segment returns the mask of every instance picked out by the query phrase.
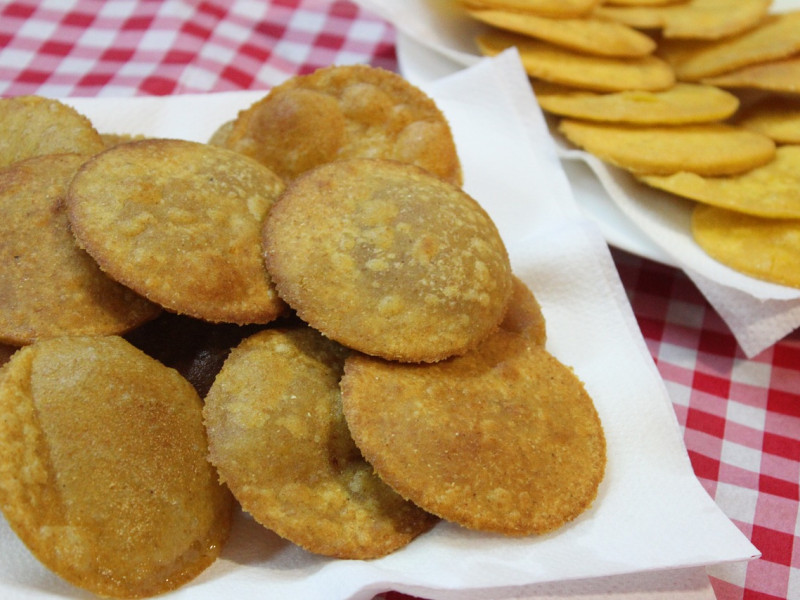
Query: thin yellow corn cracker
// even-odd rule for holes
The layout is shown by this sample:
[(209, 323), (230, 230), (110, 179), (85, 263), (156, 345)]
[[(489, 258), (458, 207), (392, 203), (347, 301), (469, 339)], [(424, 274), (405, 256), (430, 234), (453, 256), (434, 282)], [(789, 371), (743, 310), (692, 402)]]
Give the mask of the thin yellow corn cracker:
[(711, 256), (725, 265), (756, 278), (793, 287), (800, 287), (800, 219), (765, 219), (698, 203), (692, 213), (692, 233), (697, 243)]
[(510, 11), (490, 10), (470, 10), (469, 14), (476, 19), (502, 29), (530, 36), (571, 50), (604, 56), (629, 57), (646, 56), (655, 50), (655, 43), (652, 38), (624, 24), (612, 21), (588, 18), (555, 19)]
[(558, 128), (569, 140), (607, 162), (635, 173), (652, 174), (669, 174), (681, 171), (688, 171), (704, 175), (728, 175), (743, 172), (766, 163), (774, 158), (775, 150), (774, 142), (765, 136), (742, 128), (716, 123), (679, 126), (636, 126), (614, 125), (563, 119)]
[(641, 176), (640, 180), (653, 187), (703, 203), (767, 218), (800, 218), (800, 146), (782, 146), (777, 149), (775, 158), (763, 166), (737, 176), (719, 177), (703, 177), (692, 173), (682, 172), (667, 176)]
[(595, 91), (619, 91), (629, 89), (659, 90), (668, 88), (675, 83), (674, 73), (668, 64), (652, 55), (636, 58), (623, 59), (588, 55), (567, 50), (523, 35), (496, 30), (479, 35), (476, 41), (481, 52), (488, 56), (494, 56), (511, 47), (518, 49), (525, 70), (531, 77)]
[(573, 118), (607, 122), (654, 125), (659, 124), (680, 124), (708, 122), (727, 119), (735, 113), (739, 105), (737, 97), (716, 87), (693, 84), (679, 83), (665, 91), (628, 90), (615, 93), (601, 94), (569, 88), (545, 82), (534, 82), (534, 89), (541, 108), (550, 113)]

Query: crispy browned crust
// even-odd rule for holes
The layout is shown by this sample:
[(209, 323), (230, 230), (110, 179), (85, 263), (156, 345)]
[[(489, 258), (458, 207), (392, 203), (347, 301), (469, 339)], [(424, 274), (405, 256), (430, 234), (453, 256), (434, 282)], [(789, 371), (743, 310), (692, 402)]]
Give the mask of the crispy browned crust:
[(477, 202), (457, 187), (447, 183), (414, 166), (386, 160), (356, 159), (322, 165), (293, 181), (270, 212), (265, 222), (263, 237), (267, 267), (282, 298), (309, 324), (346, 346), (370, 354), (401, 361), (434, 361), (467, 351), (497, 328), (505, 313), (511, 290), (511, 271), (507, 252), (494, 223)]
[(382, 556), (404, 546), (435, 523), (436, 519), (399, 496), (374, 474), (353, 443), (343, 417), (338, 385), (347, 350), (304, 325), (293, 329), (269, 329), (253, 335), (232, 351), (206, 398), (204, 413), (209, 439), (211, 461), (241, 504), (257, 521), (311, 552), (342, 558), (368, 559)]
[(341, 385), (344, 413), (356, 444), (381, 477), (399, 493), (434, 514), (469, 528), (512, 535), (540, 534), (557, 529), (590, 508), (605, 471), (606, 449), (602, 426), (591, 399), (575, 374), (524, 333), (510, 328), (500, 330), (469, 354), (431, 365), (407, 365), (357, 354), (348, 357)]
[(269, 322), (284, 312), (285, 306), (278, 297), (264, 268), (260, 247), (260, 228), (264, 215), (283, 188), (283, 182), (263, 165), (230, 150), (210, 145), (177, 140), (145, 140), (115, 146), (93, 158), (80, 169), (71, 184), (67, 201), (69, 218), (78, 241), (109, 275), (171, 311), (210, 321), (243, 324)]
[(0, 505), (13, 530), (43, 564), (71, 583), (103, 596), (133, 598), (155, 595), (176, 588), (197, 576), (217, 558), (229, 532), (231, 496), (216, 480), (216, 475), (206, 459), (207, 448), (200, 399), (186, 380), (116, 337), (73, 337), (37, 342), (18, 351), (0, 373)]
[(64, 203), (69, 182), (86, 158), (75, 153), (37, 157), (16, 163), (0, 172), (0, 205), (4, 217), (0, 224), (0, 341), (19, 346), (39, 339), (64, 335), (95, 335), (123, 333), (153, 318), (160, 312), (160, 308), (105, 275), (90, 256), (80, 249), (70, 231)]
[(288, 181), (315, 166), (335, 160), (363, 157), (384, 158), (413, 163), (455, 184), (462, 183), (461, 168), (449, 124), (433, 100), (418, 88), (395, 73), (363, 64), (322, 68), (309, 75), (294, 77), (274, 88), (262, 99), (240, 113), (227, 131), (217, 136), (228, 147), (259, 160)]

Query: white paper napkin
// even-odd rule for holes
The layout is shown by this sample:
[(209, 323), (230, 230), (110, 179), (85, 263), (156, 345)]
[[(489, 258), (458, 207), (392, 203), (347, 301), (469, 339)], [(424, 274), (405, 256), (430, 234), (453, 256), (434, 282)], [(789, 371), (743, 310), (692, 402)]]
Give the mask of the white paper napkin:
[[(688, 229), (689, 205), (639, 183), (621, 170), (609, 167), (586, 153), (570, 149), (567, 144), (559, 144), (559, 154), (563, 160), (583, 160), (600, 179), (605, 192), (627, 219), (626, 225), (632, 226), (654, 246), (656, 255), (683, 269), (728, 325), (746, 356), (754, 357), (800, 326), (800, 289), (771, 284), (748, 277), (713, 260), (693, 241)], [(401, 3), (390, 0), (358, 0), (358, 4), (391, 22), (405, 35), (431, 52), (447, 58), (455, 68), (474, 64), (479, 58), (474, 39), (476, 33), (486, 27), (464, 15), (456, 2), (436, 0), (410, 0)], [(773, 4), (772, 11), (800, 10), (800, 0), (781, 0)], [(439, 64), (440, 70), (447, 68)]]
[[(600, 577), (613, 590), (617, 577), (635, 574), (633, 589), (652, 579), (646, 573), (685, 568), (687, 590), (698, 594), (697, 569), (705, 565), (750, 559), (759, 553), (719, 509), (694, 477), (667, 392), (645, 347), (606, 246), (595, 225), (580, 215), (544, 122), (530, 94), (516, 53), (506, 53), (426, 87), (451, 123), (464, 168), (466, 189), (491, 213), (507, 243), (516, 273), (531, 286), (542, 306), (547, 322), (550, 351), (577, 372), (595, 401), (606, 431), (608, 447), (608, 470), (594, 506), (575, 521), (550, 535), (512, 538), (470, 531), (443, 522), (395, 554), (373, 561), (344, 561), (309, 555), (240, 514), (223, 557), (195, 581), (168, 596), (176, 598), (238, 598), (366, 599), (389, 588), (431, 598), (508, 598), (535, 591), (530, 585), (569, 580), (574, 590), (584, 589), (582, 581)], [(215, 128), (263, 94), (251, 92), (213, 95), (154, 98), (68, 100), (104, 131), (142, 133), (205, 141)], [(36, 563), (2, 521), (0, 527), (0, 597), (34, 599), (80, 595)]]

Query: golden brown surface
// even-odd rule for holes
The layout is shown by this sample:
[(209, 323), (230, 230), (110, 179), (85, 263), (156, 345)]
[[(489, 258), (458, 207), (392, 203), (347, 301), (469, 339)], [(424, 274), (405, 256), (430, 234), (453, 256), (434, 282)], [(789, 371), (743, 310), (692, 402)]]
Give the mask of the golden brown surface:
[(692, 213), (692, 233), (697, 243), (711, 256), (722, 263), (753, 277), (787, 286), (800, 287), (800, 219), (772, 219), (762, 218), (698, 203)]
[(547, 338), (546, 323), (538, 301), (532, 292), (523, 281), (513, 275), (513, 285), (507, 313), (501, 325), (502, 329), (514, 333), (527, 336), (533, 343), (544, 346)]
[(665, 38), (717, 40), (730, 37), (753, 28), (760, 24), (767, 14), (771, 0), (690, 0), (689, 1), (658, 6), (624, 6), (602, 5), (594, 12), (597, 17), (610, 19), (642, 29), (659, 29)]
[(703, 203), (758, 216), (773, 218), (800, 218), (800, 146), (782, 146), (777, 148), (775, 158), (767, 164), (737, 176), (719, 177), (703, 177), (695, 174), (683, 172), (668, 176), (640, 176), (641, 180), (650, 186)]
[(569, 18), (587, 15), (602, 0), (460, 0), (461, 4), (467, 8), (480, 9), (488, 9), (511, 10), (553, 18)]
[(743, 33), (711, 42), (688, 44), (681, 40), (664, 40), (659, 46), (657, 53), (665, 58), (672, 66), (678, 78), (684, 81), (697, 81), (761, 62), (785, 58), (800, 51), (800, 11), (767, 16), (758, 26)]
[(550, 113), (572, 118), (606, 122), (648, 125), (668, 125), (708, 122), (725, 119), (733, 115), (739, 107), (738, 97), (712, 86), (680, 83), (664, 91), (654, 92), (639, 90), (628, 90), (615, 93), (601, 94), (540, 82), (534, 82), (536, 97), (542, 109)]
[(432, 365), (401, 364), (356, 354), (347, 358), (341, 386), (344, 414), (356, 444), (384, 481), (422, 508), (465, 527), (511, 535), (539, 534), (554, 530), (584, 512), (594, 500), (605, 470), (605, 437), (593, 403), (575, 374), (527, 336), (511, 327), (501, 329), (468, 354)]
[(305, 326), (292, 329), (271, 329), (255, 334), (233, 350), (207, 396), (203, 415), (208, 429), (211, 461), (241, 504), (260, 523), (311, 552), (342, 558), (374, 559), (404, 546), (435, 523), (436, 519), (400, 497), (374, 474), (352, 441), (342, 414), (339, 383), (347, 350)]
[(0, 171), (0, 205), (3, 215), (0, 225), (0, 342), (21, 345), (37, 339), (65, 335), (122, 333), (156, 316), (161, 309), (103, 274), (91, 257), (78, 247), (70, 231), (64, 204), (68, 183), (86, 158), (75, 154), (41, 156), (16, 163)]
[[(800, 144), (800, 97), (791, 97), (769, 96), (750, 106), (738, 115), (736, 121), (739, 125), (759, 132), (769, 137), (779, 144)], [(797, 85), (800, 86), (800, 78)]]
[(223, 131), (226, 146), (258, 160), (288, 181), (315, 166), (336, 160), (355, 158), (384, 158), (415, 164), (455, 184), (462, 184), (462, 173), (449, 125), (435, 103), (418, 88), (394, 73), (363, 65), (326, 67), (306, 76), (297, 76), (274, 88), (260, 101), (240, 113), (227, 134)]
[(543, 80), (595, 91), (617, 91), (634, 89), (651, 90), (661, 90), (671, 87), (675, 81), (673, 70), (666, 62), (652, 55), (627, 59), (589, 55), (571, 51), (524, 35), (492, 29), (478, 36), (476, 41), (482, 54), (489, 56), (494, 56), (511, 47), (517, 47), (526, 72), (532, 77)]
[(610, 163), (635, 173), (667, 175), (681, 171), (687, 171), (708, 176), (737, 174), (765, 164), (774, 158), (775, 152), (775, 143), (764, 135), (743, 128), (717, 123), (677, 126), (658, 126), (640, 127), (588, 122), (566, 119), (559, 124), (559, 129), (571, 142)]
[(207, 448), (199, 397), (185, 380), (117, 337), (55, 338), (20, 349), (0, 374), (0, 505), (11, 527), (41, 562), (69, 582), (100, 595), (131, 598), (158, 594), (179, 587), (205, 570), (217, 557), (228, 535), (231, 501), (229, 493), (217, 484), (215, 474), (206, 459)]
[(716, 77), (712, 77), (702, 80), (710, 84), (726, 88), (748, 88), (765, 90), (773, 92), (780, 92), (800, 94), (800, 55), (787, 58), (762, 62), (730, 71)]
[(473, 18), (498, 28), (531, 36), (574, 51), (605, 56), (628, 57), (644, 56), (652, 52), (656, 45), (652, 38), (624, 24), (614, 21), (586, 18), (557, 19), (510, 11), (488, 10), (473, 10), (468, 11)]
[(21, 96), (13, 98), (0, 98), (0, 168), (18, 161), (37, 156), (60, 153), (92, 154), (100, 151), (105, 147), (102, 138), (87, 118), (60, 101), (36, 96)]
[(94, 157), (81, 168), (70, 186), (67, 203), (69, 218), (78, 241), (109, 275), (171, 311), (210, 321), (242, 324), (270, 322), (286, 308), (278, 297), (264, 268), (260, 247), (260, 228), (265, 214), (284, 186), (278, 177), (259, 163), (225, 148), (178, 140), (146, 140), (116, 146)]
[(460, 189), (414, 166), (390, 161), (358, 159), (323, 165), (292, 182), (267, 215), (263, 236), (267, 267), (282, 298), (308, 323), (339, 343), (366, 353), (404, 361), (435, 361), (468, 350), (492, 332), (504, 315), (511, 290), (511, 271), (506, 249), (493, 222), (477, 202)]

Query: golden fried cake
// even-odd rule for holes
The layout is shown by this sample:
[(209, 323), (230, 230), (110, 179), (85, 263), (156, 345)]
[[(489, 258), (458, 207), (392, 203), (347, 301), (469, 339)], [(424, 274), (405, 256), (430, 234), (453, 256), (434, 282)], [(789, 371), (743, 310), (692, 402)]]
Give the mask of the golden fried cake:
[(775, 154), (775, 143), (765, 135), (740, 127), (719, 123), (694, 124), (677, 126), (630, 126), (564, 119), (557, 128), (571, 142), (610, 163), (635, 173), (665, 175), (685, 171), (707, 176), (734, 175), (764, 165), (773, 159)]
[(529, 76), (534, 78), (593, 91), (608, 92), (627, 90), (662, 90), (671, 87), (675, 82), (674, 72), (666, 62), (656, 56), (648, 55), (632, 58), (607, 57), (576, 52), (525, 35), (494, 29), (481, 34), (475, 39), (479, 50), (484, 56), (494, 56), (512, 47), (518, 50), (524, 69)]
[(67, 153), (92, 154), (102, 151), (105, 146), (101, 136), (96, 130), (89, 119), (71, 107), (57, 100), (34, 96), (21, 96), (0, 99), (0, 168), (24, 159), (49, 154)]
[(787, 145), (777, 147), (775, 158), (763, 166), (739, 175), (719, 177), (704, 177), (691, 173), (681, 172), (665, 176), (640, 176), (640, 180), (653, 187), (705, 204), (752, 215), (769, 218), (787, 218), (800, 219), (800, 145)]
[(473, 10), (468, 10), (468, 14), (478, 20), (503, 30), (511, 31), (536, 38), (574, 51), (604, 56), (625, 57), (639, 57), (651, 54), (657, 45), (651, 37), (624, 24), (615, 21), (590, 18), (576, 18), (562, 19), (543, 17), (534, 14), (503, 10)]
[(260, 242), (260, 229), (265, 214), (284, 186), (280, 178), (256, 161), (224, 148), (193, 142), (161, 139), (132, 142), (113, 147), (89, 160), (77, 173), (69, 188), (67, 206), (72, 229), (80, 244), (110, 276), (171, 311), (210, 321), (242, 324), (271, 322), (286, 309), (278, 297), (264, 268)]
[(34, 343), (18, 351), (0, 372), (0, 505), (12, 529), (44, 565), (71, 583), (101, 596), (132, 598), (159, 594), (182, 586), (216, 561), (230, 528), (231, 496), (218, 482), (209, 461), (200, 399), (187, 381), (119, 338), (94, 336), (51, 339)]
[(706, 43), (687, 44), (680, 40), (670, 40), (671, 43), (662, 42), (659, 46), (657, 53), (665, 58), (672, 66), (678, 78), (683, 81), (699, 81), (745, 67), (769, 61), (787, 58), (800, 52), (800, 10), (785, 13), (770, 15), (762, 20), (759, 25), (741, 34)]
[(489, 9), (515, 11), (526, 14), (531, 14), (553, 18), (571, 18), (589, 15), (594, 7), (600, 4), (601, 0), (459, 0), (464, 7), (470, 9)]
[[(736, 124), (757, 131), (769, 137), (779, 144), (800, 145), (800, 96), (795, 98), (770, 95), (751, 105), (736, 115)], [(800, 90), (800, 78), (797, 83)]]
[(727, 119), (736, 112), (739, 106), (739, 99), (733, 94), (709, 85), (678, 83), (666, 90), (654, 92), (642, 90), (630, 90), (603, 94), (561, 86), (543, 81), (533, 83), (537, 100), (544, 111), (562, 116), (584, 120), (645, 125), (672, 125), (709, 122)]
[(204, 415), (208, 433), (211, 460), (243, 508), (259, 522), (285, 538), (314, 553), (341, 558), (364, 559), (380, 557), (406, 545), (436, 522), (435, 518), (397, 495), (372, 472), (372, 468), (361, 456), (351, 438), (342, 414), (339, 383), (347, 350), (307, 326), (290, 329), (268, 329), (249, 337), (231, 352), (205, 401)]
[(332, 339), (365, 353), (403, 361), (434, 361), (467, 351), (496, 329), (504, 315), (511, 291), (511, 274), (508, 254), (493, 221), (477, 202), (460, 189), (412, 165), (378, 159), (356, 159), (326, 164), (304, 174), (289, 185), (266, 217), (263, 235), (266, 263), (281, 296), (299, 317)]
[[(344, 414), (355, 442), (380, 477), (401, 494), (429, 512), (469, 528), (511, 535), (547, 533), (576, 518), (592, 504), (605, 471), (606, 449), (602, 426), (592, 401), (573, 371), (549, 354), (542, 344), (533, 341), (528, 328), (513, 320), (468, 354), (435, 364), (409, 365), (356, 354), (347, 358), (341, 386)], [(538, 321), (535, 312), (528, 322)]]
[(261, 100), (239, 114), (229, 131), (220, 133), (215, 139), (224, 139), (227, 147), (257, 159), (288, 181), (312, 167), (335, 160), (364, 157), (390, 159), (415, 164), (452, 183), (462, 184), (462, 172), (449, 124), (433, 100), (416, 87), (395, 73), (363, 65), (326, 67), (306, 76), (296, 76), (274, 88)]
[(684, 2), (663, 4), (614, 6), (615, 3), (605, 3), (597, 8), (594, 14), (598, 17), (612, 20), (642, 29), (659, 29), (665, 38), (675, 38), (693, 40), (717, 40), (732, 37), (755, 27), (765, 19), (772, 0), (689, 0)]
[(800, 289), (800, 219), (781, 219), (760, 217), (699, 203), (692, 210), (691, 232), (698, 245), (709, 255), (720, 262), (738, 271), (759, 279)]
[(0, 225), (0, 342), (16, 345), (24, 345), (38, 339), (63, 335), (86, 335), (123, 333), (153, 318), (160, 312), (160, 308), (106, 276), (91, 257), (78, 247), (70, 231), (64, 204), (69, 182), (86, 158), (72, 153), (37, 157), (18, 162), (0, 171), (0, 205), (4, 216)]
[(753, 64), (702, 80), (706, 83), (726, 88), (742, 88), (757, 89), (780, 93), (795, 94), (800, 93), (800, 54), (786, 58), (766, 61)]

